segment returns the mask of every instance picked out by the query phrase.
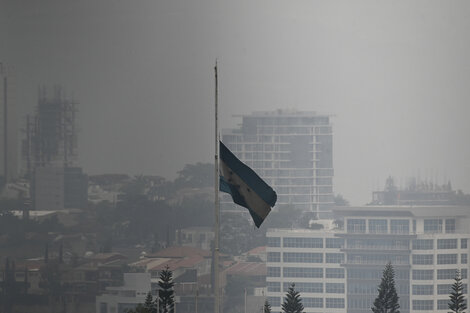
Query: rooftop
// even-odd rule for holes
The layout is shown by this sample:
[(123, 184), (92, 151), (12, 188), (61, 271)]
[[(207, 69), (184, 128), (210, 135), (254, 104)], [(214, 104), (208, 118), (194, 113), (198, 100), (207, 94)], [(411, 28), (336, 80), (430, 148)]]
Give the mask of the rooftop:
[(228, 275), (232, 275), (253, 276), (265, 276), (267, 273), (266, 267), (265, 263), (251, 262), (238, 262), (233, 265), (224, 271)]
[(337, 207), (332, 209), (335, 215), (346, 216), (385, 216), (408, 217), (457, 217), (470, 216), (470, 206), (441, 206), (437, 205), (427, 206), (399, 206), (393, 205), (389, 206), (383, 205), (379, 206), (344, 207)]
[(193, 247), (183, 246), (173, 246), (163, 250), (153, 253), (147, 255), (146, 258), (181, 258), (190, 257), (196, 255), (207, 258), (211, 256), (211, 252), (210, 251), (197, 248)]

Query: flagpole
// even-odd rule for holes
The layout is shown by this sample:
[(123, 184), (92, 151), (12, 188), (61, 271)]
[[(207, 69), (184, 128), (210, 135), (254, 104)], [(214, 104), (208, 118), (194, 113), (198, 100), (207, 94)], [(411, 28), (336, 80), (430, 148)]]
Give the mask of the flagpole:
[(215, 205), (215, 224), (214, 229), (215, 234), (214, 245), (214, 313), (219, 313), (220, 307), (219, 300), (220, 302), (219, 275), (219, 227), (220, 229), (219, 220), (219, 212), (220, 208), (219, 197), (219, 141), (218, 118), (218, 78), (217, 59), (214, 67), (215, 75), (215, 156), (214, 165), (215, 187), (214, 189), (215, 193), (215, 197), (214, 201)]

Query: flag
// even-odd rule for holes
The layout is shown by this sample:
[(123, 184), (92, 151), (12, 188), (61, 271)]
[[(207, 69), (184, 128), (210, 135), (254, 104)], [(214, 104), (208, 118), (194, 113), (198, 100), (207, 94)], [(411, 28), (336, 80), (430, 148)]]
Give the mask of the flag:
[(249, 167), (243, 163), (220, 141), (220, 166), (221, 172), (219, 189), (223, 192), (229, 193), (235, 203), (248, 209), (256, 226), (259, 228), (262, 223), (269, 213), (276, 202), (277, 198), (276, 192), (268, 185)]

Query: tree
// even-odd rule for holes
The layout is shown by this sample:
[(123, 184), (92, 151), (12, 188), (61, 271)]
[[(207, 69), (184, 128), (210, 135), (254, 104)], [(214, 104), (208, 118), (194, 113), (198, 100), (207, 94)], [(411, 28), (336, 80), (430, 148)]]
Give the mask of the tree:
[(140, 304), (139, 304), (133, 309), (128, 309), (123, 312), (127, 313), (151, 313), (144, 305)]
[(266, 299), (263, 307), (263, 313), (271, 313), (271, 306), (267, 300)]
[(449, 309), (453, 312), (449, 312), (450, 313), (454, 312), (457, 313), (464, 313), (464, 311), (467, 307), (465, 300), (463, 286), (461, 278), (460, 272), (461, 271), (457, 270), (454, 283), (452, 286), (452, 290), (449, 296), (450, 300), (448, 304)]
[(159, 282), (158, 281), (159, 288), (158, 297), (156, 300), (158, 306), (159, 304), (159, 313), (174, 313), (174, 288), (173, 290), (174, 284), (172, 274), (172, 272), (167, 265), (160, 273)]
[(208, 187), (213, 186), (214, 182), (214, 175), (213, 171), (214, 165), (211, 163), (201, 163), (199, 162), (195, 164), (186, 164), (183, 169), (178, 172), (178, 177), (175, 181), (176, 188), (195, 187)]
[(344, 198), (341, 194), (337, 194), (339, 195), (334, 196), (334, 202), (336, 206), (349, 206), (349, 201)]
[(156, 305), (153, 301), (153, 299), (151, 293), (152, 292), (148, 292), (144, 304), (139, 304), (134, 308), (136, 309), (128, 309), (124, 312), (127, 313), (155, 313), (157, 312)]
[(145, 300), (144, 304), (144, 308), (150, 313), (155, 313), (157, 312), (156, 305), (153, 301), (153, 298), (151, 292), (148, 292), (148, 293)]
[(399, 298), (396, 291), (394, 279), (394, 271), (393, 267), (390, 262), (385, 266), (381, 282), (378, 288), (378, 295), (374, 302), (373, 307), (371, 308), (374, 313), (400, 313), (399, 309), (400, 307), (398, 301)]
[(282, 309), (284, 313), (302, 313), (304, 307), (301, 301), (300, 295), (298, 291), (295, 291), (295, 285), (293, 282), (286, 293), (286, 297), (282, 305)]

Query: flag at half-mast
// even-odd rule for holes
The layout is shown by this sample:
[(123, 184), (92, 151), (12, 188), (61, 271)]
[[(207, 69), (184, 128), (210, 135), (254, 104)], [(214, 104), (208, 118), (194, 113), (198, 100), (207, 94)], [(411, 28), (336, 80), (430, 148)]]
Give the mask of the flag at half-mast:
[(262, 223), (269, 213), (276, 202), (277, 198), (276, 192), (267, 184), (249, 167), (242, 162), (220, 141), (220, 190), (230, 194), (235, 203), (248, 209), (256, 226), (259, 228)]

